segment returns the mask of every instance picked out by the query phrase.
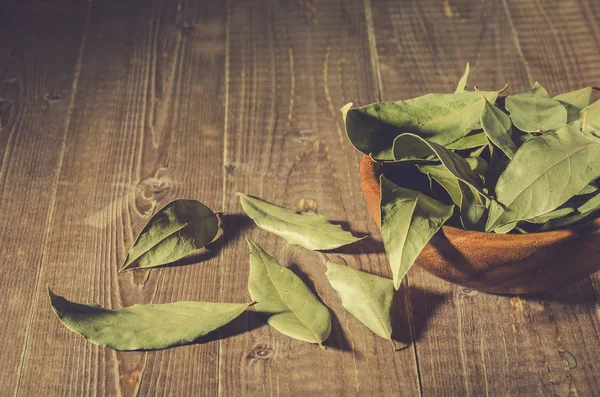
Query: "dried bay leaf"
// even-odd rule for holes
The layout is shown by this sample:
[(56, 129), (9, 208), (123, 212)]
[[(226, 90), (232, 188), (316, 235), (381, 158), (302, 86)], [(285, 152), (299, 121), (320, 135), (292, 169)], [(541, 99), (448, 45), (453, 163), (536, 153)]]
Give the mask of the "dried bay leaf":
[(434, 154), (439, 158), (441, 162), (457, 179), (461, 180), (472, 187), (477, 191), (484, 195), (479, 177), (471, 168), (465, 159), (442, 146), (414, 134), (405, 133), (397, 137), (394, 142), (394, 159), (399, 160), (408, 156), (414, 155), (419, 156), (425, 154)]
[(251, 298), (257, 302), (255, 306), (257, 311), (269, 314), (268, 324), (280, 332), (292, 338), (321, 345), (328, 337), (331, 330), (331, 321), (329, 309), (321, 303), (299, 277), (289, 269), (283, 266), (270, 256), (255, 242), (247, 238), (250, 249), (250, 271), (248, 287)]
[(516, 221), (530, 219), (545, 214), (557, 208), (579, 192), (588, 184), (600, 176), (600, 141), (592, 139), (578, 132), (577, 128), (571, 125), (566, 125), (557, 132), (542, 135), (524, 143), (498, 179), (495, 189), (496, 198), (501, 205), (491, 207), (486, 227), (487, 232)]
[(237, 193), (244, 212), (262, 229), (282, 237), (291, 244), (298, 245), (310, 250), (330, 250), (359, 241), (363, 239), (355, 237), (349, 232), (343, 230), (341, 226), (332, 224), (323, 215), (301, 215), (291, 210), (274, 205), (258, 199), (247, 196), (241, 193)]
[(586, 107), (590, 104), (590, 99), (592, 91), (592, 87), (586, 87), (581, 89), (557, 95), (552, 98), (557, 100), (566, 108), (567, 114), (567, 122), (569, 123), (576, 120), (580, 117), (580, 111)]
[(455, 206), (445, 204), (419, 192), (399, 187), (381, 174), (380, 182), (381, 186), (381, 230), (385, 249), (387, 253), (393, 275), (394, 288), (399, 289), (402, 280), (413, 264), (418, 255), (433, 236), (452, 215)]
[(488, 144), (488, 139), (484, 131), (479, 131), (481, 132), (472, 133), (456, 141), (444, 146), (446, 149), (455, 150), (459, 150), (472, 149), (479, 148)]
[(512, 125), (510, 117), (495, 106), (490, 104), (487, 99), (481, 114), (481, 124), (485, 133), (491, 142), (501, 150), (511, 159), (513, 158), (517, 148), (511, 137)]
[(495, 102), (499, 91), (491, 92), (464, 92), (456, 94), (429, 94), (415, 98), (401, 101), (376, 103), (353, 109), (351, 104), (344, 106), (341, 110), (343, 114), (348, 138), (357, 149), (365, 154), (370, 155), (377, 160), (394, 160), (391, 151), (394, 139), (401, 133), (413, 133), (440, 145), (447, 145), (464, 137), (478, 126), (480, 115), (484, 102), (482, 95), (491, 103)]
[(55, 294), (48, 290), (53, 310), (65, 326), (94, 344), (107, 346), (117, 350), (137, 350), (160, 349), (190, 343), (230, 322), (243, 313), (251, 304), (199, 302), (185, 301), (162, 304), (135, 305), (126, 308), (113, 310), (102, 308), (98, 306), (75, 303)]
[(581, 130), (586, 133), (595, 135), (596, 137), (600, 137), (600, 100), (597, 101), (581, 110), (580, 114), (581, 120)]
[(141, 232), (136, 241), (129, 251), (124, 263), (119, 271), (141, 268), (150, 268), (174, 262), (205, 246), (214, 240), (217, 234), (219, 226), (218, 216), (198, 200), (192, 200), (178, 199), (167, 204), (152, 216)]
[(558, 208), (546, 214), (541, 215), (527, 220), (528, 223), (539, 224), (543, 224), (555, 219), (567, 216), (575, 212), (575, 208), (566, 207), (562, 208)]
[(470, 230), (483, 231), (485, 228), (486, 219), (488, 208), (487, 209), (486, 199), (483, 197), (470, 186), (459, 180), (458, 182), (461, 192), (460, 215), (461, 223), (465, 229)]
[(466, 86), (467, 86), (467, 82), (470, 71), (470, 66), (468, 62), (466, 64), (465, 70), (463, 75), (459, 81), (454, 93), (460, 93), (465, 92)]
[(458, 181), (455, 175), (450, 172), (444, 165), (438, 164), (440, 165), (418, 165), (417, 167), (425, 174), (429, 176), (444, 188), (454, 203), (458, 206), (460, 206), (462, 199), (462, 195)]
[(392, 336), (392, 324), (390, 314), (394, 293), (394, 288), (392, 280), (357, 270), (328, 260), (326, 275), (330, 283), (339, 295), (341, 299), (343, 307), (377, 335), (390, 341), (395, 348)]
[(532, 133), (543, 133), (551, 131), (556, 131), (566, 125), (567, 121), (567, 112), (564, 106), (557, 100), (550, 97), (545, 89), (536, 81), (533, 87), (530, 91), (510, 95), (506, 98), (505, 105), (513, 124), (522, 131)]

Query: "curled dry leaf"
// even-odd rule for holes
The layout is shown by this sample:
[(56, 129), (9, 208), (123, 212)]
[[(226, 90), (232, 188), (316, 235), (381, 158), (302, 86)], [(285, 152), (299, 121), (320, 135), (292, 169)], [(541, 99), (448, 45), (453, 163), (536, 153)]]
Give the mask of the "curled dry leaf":
[(192, 200), (178, 199), (167, 204), (152, 216), (141, 232), (136, 241), (129, 251), (124, 263), (119, 271), (141, 268), (150, 268), (174, 262), (205, 246), (214, 240), (218, 232), (219, 222), (216, 214), (198, 200)]

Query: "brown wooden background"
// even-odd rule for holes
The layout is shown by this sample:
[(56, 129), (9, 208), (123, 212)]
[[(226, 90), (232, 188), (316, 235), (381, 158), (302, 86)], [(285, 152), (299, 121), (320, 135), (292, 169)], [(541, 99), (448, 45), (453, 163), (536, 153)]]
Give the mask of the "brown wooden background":
[[(600, 276), (595, 275), (565, 289), (534, 297), (493, 296), (459, 288), (413, 268), (398, 296), (395, 334), (409, 347), (397, 353), (345, 311), (325, 279), (323, 258), (256, 229), (244, 218), (234, 193), (240, 191), (303, 211), (319, 212), (359, 233), (369, 233), (373, 238), (332, 257), (372, 273), (389, 275), (378, 231), (365, 210), (357, 175), (359, 155), (346, 141), (338, 108), (350, 101), (359, 104), (453, 90), (467, 60), (471, 62), (471, 82), (489, 90), (510, 83), (513, 90), (526, 88), (537, 79), (553, 93), (600, 84), (600, 3), (594, 0), (268, 0), (106, 0), (5, 0), (0, 7), (0, 334), (0, 396), (104, 396), (108, 395), (233, 396), (600, 396)], [(248, 251), (243, 235), (251, 236), (282, 262), (293, 266), (333, 311), (334, 326), (327, 350), (283, 337), (248, 313), (207, 343), (153, 352), (117, 352), (90, 344), (61, 325), (50, 309), (46, 287), (70, 299), (115, 308), (140, 303), (182, 300), (247, 301)], [(134, 238), (155, 208), (176, 197), (195, 198), (226, 214), (222, 248), (200, 255), (198, 264), (118, 275), (117, 270)]]

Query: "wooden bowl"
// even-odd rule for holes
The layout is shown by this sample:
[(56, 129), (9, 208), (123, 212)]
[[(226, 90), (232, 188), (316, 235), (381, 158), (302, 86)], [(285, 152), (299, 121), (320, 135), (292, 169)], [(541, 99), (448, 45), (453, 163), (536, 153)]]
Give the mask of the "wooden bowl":
[[(432, 274), (444, 280), (469, 288), (485, 292), (503, 294), (525, 294), (563, 287), (600, 270), (600, 218), (591, 223), (574, 228), (530, 234), (510, 234), (506, 235), (463, 230), (455, 227), (445, 226), (433, 237), (417, 258), (415, 264)], [(380, 227), (380, 192), (379, 177), (382, 166), (373, 162), (369, 157), (363, 156), (360, 168), (360, 176), (363, 192), (370, 215)]]

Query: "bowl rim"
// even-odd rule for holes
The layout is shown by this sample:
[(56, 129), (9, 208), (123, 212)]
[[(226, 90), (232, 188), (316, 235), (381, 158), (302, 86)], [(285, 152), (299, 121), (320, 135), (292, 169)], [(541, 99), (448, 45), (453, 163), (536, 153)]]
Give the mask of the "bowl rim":
[[(486, 240), (503, 240), (507, 242), (523, 243), (527, 240), (531, 240), (532, 243), (538, 243), (561, 240), (581, 234), (576, 229), (587, 226), (600, 229), (600, 217), (585, 225), (542, 232), (522, 234), (499, 234), (495, 233), (469, 230), (446, 225), (442, 227), (444, 233), (458, 236), (471, 236)], [(360, 166), (360, 179), (365, 195), (381, 197), (381, 192), (379, 180), (380, 170), (381, 167), (368, 156), (363, 154)], [(370, 214), (380, 228), (380, 219), (374, 216), (374, 210), (370, 208)], [(376, 212), (380, 211), (379, 200)], [(366, 202), (370, 201), (365, 196)], [(368, 202), (367, 207), (371, 207)]]

